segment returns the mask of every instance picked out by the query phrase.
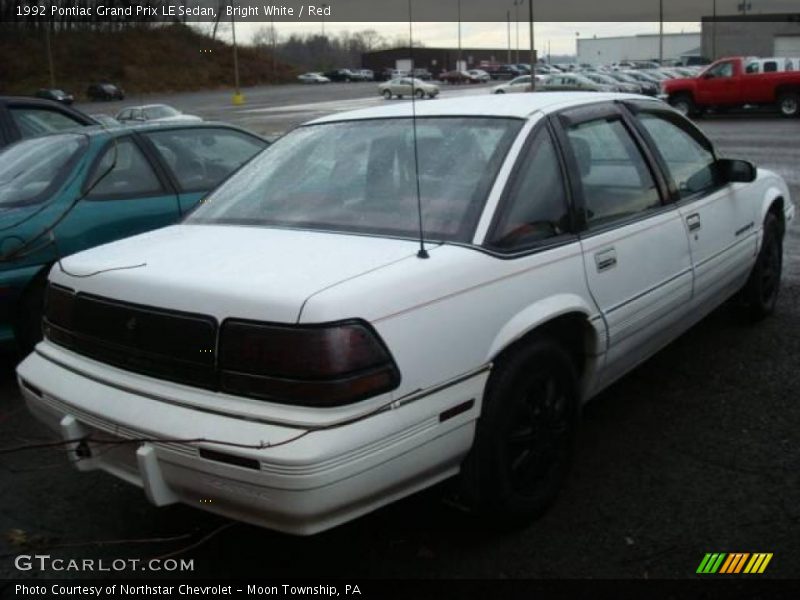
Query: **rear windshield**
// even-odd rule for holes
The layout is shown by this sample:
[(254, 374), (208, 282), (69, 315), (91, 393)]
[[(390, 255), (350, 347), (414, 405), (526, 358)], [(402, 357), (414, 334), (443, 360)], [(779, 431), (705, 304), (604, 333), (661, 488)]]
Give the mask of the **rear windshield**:
[(413, 123), (410, 118), (362, 120), (314, 125), (299, 128), (279, 140), (222, 185), (186, 220), (190, 223), (214, 223), (275, 226), (408, 237), (417, 237), (419, 226), (417, 191), (419, 185), (424, 233), (428, 239), (469, 242), (498, 170), (523, 122), (515, 119), (470, 117), (418, 118), (416, 123), (419, 174), (416, 178)]
[(60, 185), (72, 166), (86, 146), (86, 136), (77, 134), (59, 134), (21, 141), (8, 147), (0, 152), (0, 209), (27, 205), (42, 201)]

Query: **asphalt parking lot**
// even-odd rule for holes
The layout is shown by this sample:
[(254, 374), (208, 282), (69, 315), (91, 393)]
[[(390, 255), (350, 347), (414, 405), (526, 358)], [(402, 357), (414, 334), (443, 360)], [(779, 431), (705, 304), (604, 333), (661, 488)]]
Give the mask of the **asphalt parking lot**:
[[(102, 473), (78, 473), (69, 466), (62, 451), (50, 449), (0, 456), (0, 578), (77, 576), (81, 574), (20, 572), (14, 568), (14, 556), (32, 550), (65, 558), (149, 558), (175, 554), (195, 560), (191, 577), (234, 576), (284, 577), (673, 578), (692, 577), (705, 552), (774, 552), (766, 577), (800, 576), (800, 405), (797, 392), (800, 384), (800, 230), (796, 222), (785, 240), (784, 280), (776, 315), (759, 325), (745, 324), (735, 306), (725, 306), (590, 403), (585, 409), (575, 468), (555, 508), (522, 532), (491, 532), (440, 501), (438, 490), (423, 493), (314, 538), (295, 538), (228, 521), (185, 505), (158, 509), (148, 504), (141, 490)], [(295, 85), (275, 90), (244, 90), (249, 102), (242, 108), (219, 104), (229, 94), (220, 92), (148, 98), (153, 102), (167, 101), (190, 113), (236, 122), (270, 135), (322, 113), (384, 102), (364, 86), (344, 85), (305, 89)], [(707, 118), (698, 123), (728, 156), (746, 158), (780, 173), (789, 181), (795, 199), (800, 198), (800, 121), (789, 121), (770, 115), (743, 115)], [(45, 429), (29, 417), (16, 390), (12, 359), (7, 356), (0, 372), (0, 448), (51, 439)], [(443, 96), (486, 91), (484, 87), (444, 91)], [(164, 575), (133, 572), (124, 575), (143, 577)]]

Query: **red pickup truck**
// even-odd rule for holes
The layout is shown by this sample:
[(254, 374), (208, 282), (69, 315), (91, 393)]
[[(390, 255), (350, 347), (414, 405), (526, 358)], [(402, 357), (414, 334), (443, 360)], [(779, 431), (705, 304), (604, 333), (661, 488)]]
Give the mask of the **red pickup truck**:
[(729, 57), (714, 62), (696, 77), (692, 78), (667, 80), (662, 83), (662, 98), (667, 100), (671, 105), (684, 114), (691, 116), (700, 116), (706, 108), (723, 109), (747, 105), (767, 105), (776, 106), (784, 117), (795, 117), (800, 115), (800, 71), (748, 72), (747, 62), (759, 60), (740, 57)]

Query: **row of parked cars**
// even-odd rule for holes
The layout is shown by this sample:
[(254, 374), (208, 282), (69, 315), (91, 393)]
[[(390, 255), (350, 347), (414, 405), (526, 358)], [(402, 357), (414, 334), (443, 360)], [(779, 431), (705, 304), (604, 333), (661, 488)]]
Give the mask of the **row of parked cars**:
[[(761, 319), (774, 311), (780, 285), (783, 236), (796, 214), (783, 178), (743, 160), (723, 159), (700, 129), (662, 101), (636, 94), (554, 92), (489, 98), (479, 95), (419, 104), (415, 119), (407, 102), (331, 115), (296, 128), (272, 144), (245, 130), (218, 123), (161, 123), (103, 129), (90, 125), (17, 141), (0, 152), (0, 331), (30, 344), (43, 332), (44, 338), (16, 369), (22, 394), (34, 415), (64, 439), (70, 459), (81, 471), (100, 469), (140, 487), (158, 507), (180, 502), (248, 522), (296, 534), (311, 534), (340, 524), (436, 483), (452, 480), (447, 493), (486, 523), (521, 525), (540, 515), (553, 502), (569, 471), (581, 406), (734, 295), (748, 318)], [(20, 121), (19, 104), (4, 98), (4, 118)]]

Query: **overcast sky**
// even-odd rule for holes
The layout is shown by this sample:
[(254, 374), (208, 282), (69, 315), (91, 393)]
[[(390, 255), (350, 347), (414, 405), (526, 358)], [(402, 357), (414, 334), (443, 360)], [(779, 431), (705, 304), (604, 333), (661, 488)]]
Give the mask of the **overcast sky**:
[[(541, 22), (535, 24), (536, 45), (541, 55), (545, 54), (549, 40), (551, 54), (576, 54), (576, 32), (582, 37), (601, 37), (659, 32), (658, 22), (629, 22), (613, 23), (591, 22)], [(508, 43), (506, 22), (487, 23), (461, 23), (462, 47), (479, 47), (506, 48)], [(413, 24), (414, 38), (429, 47), (456, 47), (458, 42), (458, 23), (435, 23), (425, 22)], [(325, 22), (325, 33), (332, 35), (344, 31), (355, 32), (373, 28), (389, 40), (393, 40), (398, 36), (409, 36), (408, 24), (395, 22), (385, 23), (345, 23)], [(279, 23), (275, 26), (279, 36), (286, 37), (292, 33), (309, 34), (321, 33), (322, 23)], [(237, 23), (237, 37), (248, 41), (256, 31), (262, 27), (269, 27), (269, 23)], [(671, 23), (664, 23), (664, 32), (700, 32), (699, 23)], [(520, 48), (529, 49), (528, 22), (519, 22)], [(511, 47), (516, 49), (516, 24), (511, 22)]]

